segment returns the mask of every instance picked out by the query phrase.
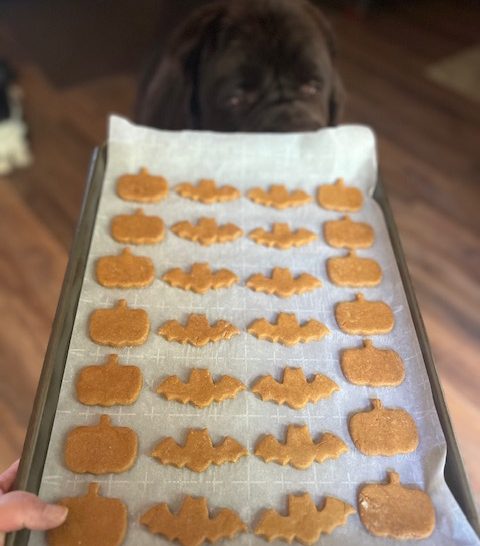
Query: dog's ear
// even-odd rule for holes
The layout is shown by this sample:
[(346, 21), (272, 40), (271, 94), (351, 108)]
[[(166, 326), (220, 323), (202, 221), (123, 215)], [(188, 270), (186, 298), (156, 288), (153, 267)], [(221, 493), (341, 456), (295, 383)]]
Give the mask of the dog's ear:
[(158, 54), (144, 78), (138, 94), (135, 118), (138, 123), (165, 129), (179, 130), (197, 127), (198, 105), (196, 99), (196, 88), (198, 81), (199, 65), (202, 51), (208, 42), (213, 44), (226, 8), (224, 0), (207, 5), (196, 12), (185, 21), (174, 34), (165, 52)]
[(329, 23), (319, 8), (309, 2), (307, 9), (325, 37), (326, 44), (330, 55), (332, 66), (331, 88), (328, 100), (328, 126), (336, 126), (340, 121), (343, 113), (345, 101), (345, 93), (343, 85), (336, 66), (336, 40), (332, 29)]

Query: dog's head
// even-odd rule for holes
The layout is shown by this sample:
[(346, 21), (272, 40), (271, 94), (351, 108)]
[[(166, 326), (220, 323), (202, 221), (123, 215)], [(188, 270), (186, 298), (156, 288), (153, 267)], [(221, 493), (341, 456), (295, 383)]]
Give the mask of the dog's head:
[(306, 131), (336, 124), (343, 102), (343, 92), (335, 64), (335, 55), (332, 33), (321, 12), (306, 0), (227, 0), (210, 4), (195, 12), (175, 34), (166, 53), (152, 69), (139, 96), (137, 118), (140, 123), (171, 129), (191, 128), (224, 131)]

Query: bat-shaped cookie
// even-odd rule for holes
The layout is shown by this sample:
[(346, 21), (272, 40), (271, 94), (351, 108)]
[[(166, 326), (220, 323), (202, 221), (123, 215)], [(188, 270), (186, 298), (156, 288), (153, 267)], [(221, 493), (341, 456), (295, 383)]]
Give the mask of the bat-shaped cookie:
[(300, 342), (307, 342), (320, 340), (331, 331), (326, 326), (318, 321), (313, 319), (300, 325), (295, 314), (283, 313), (278, 314), (276, 323), (271, 323), (264, 319), (258, 319), (252, 322), (248, 328), (248, 332), (258, 338), (274, 342), (278, 342), (288, 346), (295, 345)]
[(228, 375), (222, 376), (214, 382), (210, 373), (207, 369), (202, 369), (196, 368), (191, 370), (190, 376), (187, 382), (185, 383), (175, 375), (168, 376), (158, 387), (156, 392), (162, 395), (168, 400), (174, 400), (185, 404), (190, 403), (198, 407), (203, 408), (208, 406), (213, 402), (220, 402), (229, 398), (235, 398), (238, 392), (245, 389), (243, 383), (237, 379)]
[(273, 509), (268, 509), (263, 512), (255, 529), (255, 534), (265, 537), (268, 542), (278, 539), (291, 543), (294, 539), (305, 545), (309, 546), (318, 541), (322, 533), (329, 534), (340, 525), (344, 525), (351, 514), (355, 513), (355, 509), (350, 505), (333, 497), (326, 497), (323, 509), (318, 509), (308, 493), (298, 495), (288, 495), (288, 516), (283, 516)]
[(262, 205), (279, 209), (285, 209), (291, 207), (297, 207), (310, 202), (311, 198), (307, 193), (302, 190), (294, 190), (288, 191), (284, 184), (278, 184), (274, 185), (271, 185), (268, 191), (258, 187), (250, 189), (246, 195), (254, 202)]
[(226, 436), (224, 440), (216, 445), (213, 444), (207, 429), (189, 429), (186, 441), (183, 446), (177, 444), (173, 438), (168, 437), (161, 441), (153, 450), (152, 456), (156, 458), (163, 464), (167, 464), (181, 468), (186, 467), (197, 472), (201, 472), (207, 469), (211, 465), (221, 465), (228, 462), (236, 462), (240, 458), (248, 454), (247, 450), (233, 438)]
[(163, 535), (170, 541), (178, 540), (182, 546), (199, 546), (206, 541), (215, 543), (222, 539), (230, 539), (239, 533), (247, 531), (247, 527), (235, 511), (225, 508), (217, 509), (214, 517), (210, 517), (206, 498), (202, 497), (197, 498), (186, 496), (179, 511), (173, 514), (166, 502), (154, 506), (141, 517), (140, 522), (147, 527), (151, 533)]
[(307, 245), (316, 239), (317, 235), (308, 229), (300, 228), (292, 231), (287, 223), (274, 223), (271, 231), (267, 231), (262, 228), (257, 228), (251, 231), (248, 237), (257, 243), (268, 247), (272, 247), (280, 249), (289, 249), (292, 247), (299, 247)]
[(237, 189), (229, 185), (217, 186), (215, 181), (210, 179), (200, 179), (196, 186), (188, 182), (178, 184), (175, 189), (178, 194), (186, 198), (208, 204), (231, 201), (239, 198), (241, 194)]
[(174, 287), (192, 291), (201, 294), (206, 293), (209, 289), (214, 289), (230, 287), (239, 280), (238, 276), (227, 269), (223, 269), (213, 272), (208, 263), (194, 263), (191, 268), (191, 272), (188, 273), (179, 268), (171, 269), (164, 274), (162, 279)]
[(188, 318), (185, 326), (175, 320), (171, 320), (164, 323), (157, 333), (169, 341), (175, 341), (182, 344), (188, 343), (197, 347), (201, 347), (210, 342), (214, 342), (222, 340), (227, 340), (241, 332), (236, 327), (227, 321), (223, 320), (219, 320), (211, 325), (210, 325), (206, 316), (202, 314), (190, 314)]
[(251, 391), (259, 395), (265, 401), (272, 401), (279, 404), (286, 404), (294, 409), (298, 409), (303, 408), (308, 402), (315, 403), (321, 399), (328, 398), (334, 392), (339, 390), (338, 385), (333, 381), (327, 377), (321, 374), (315, 374), (311, 380), (307, 380), (301, 368), (285, 368), (283, 376), (283, 380), (280, 383), (271, 376), (264, 376), (255, 382), (251, 389)]
[(282, 465), (288, 464), (299, 469), (305, 469), (311, 466), (314, 462), (321, 463), (328, 459), (336, 459), (342, 454), (348, 451), (346, 444), (338, 437), (331, 433), (327, 432), (323, 434), (315, 441), (313, 441), (307, 426), (303, 426), (289, 425), (287, 431), (285, 443), (280, 442), (272, 435), (265, 435), (257, 444), (254, 451), (255, 455), (265, 460), (265, 462), (275, 462)]
[(273, 269), (271, 277), (268, 277), (261, 274), (254, 274), (247, 280), (246, 285), (253, 290), (267, 293), (268, 294), (274, 294), (281, 297), (289, 297), (293, 295), (299, 295), (313, 290), (323, 285), (317, 278), (307, 273), (304, 273), (294, 277), (288, 268), (281, 268), (277, 267)]
[(188, 221), (182, 221), (175, 224), (170, 229), (179, 237), (200, 243), (201, 245), (208, 246), (217, 243), (223, 243), (233, 241), (242, 236), (244, 232), (235, 225), (231, 223), (222, 225), (218, 225), (215, 219), (202, 217), (198, 221), (195, 225)]

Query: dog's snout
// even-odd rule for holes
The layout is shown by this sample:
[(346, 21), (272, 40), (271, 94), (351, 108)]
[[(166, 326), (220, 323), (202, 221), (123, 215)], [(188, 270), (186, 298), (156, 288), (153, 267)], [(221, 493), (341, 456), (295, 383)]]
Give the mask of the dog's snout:
[(315, 131), (327, 125), (327, 119), (322, 119), (318, 116), (312, 116), (310, 112), (300, 107), (295, 107), (291, 104), (279, 104), (267, 110), (263, 110), (261, 114), (245, 120), (246, 124), (243, 130), (247, 131), (262, 132), (302, 132)]

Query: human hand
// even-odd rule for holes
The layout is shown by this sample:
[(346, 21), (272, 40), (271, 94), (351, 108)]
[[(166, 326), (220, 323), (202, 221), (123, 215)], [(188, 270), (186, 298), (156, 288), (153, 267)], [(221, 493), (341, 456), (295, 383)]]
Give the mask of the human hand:
[(11, 491), (17, 473), (19, 461), (17, 459), (4, 473), (0, 475), (0, 546), (4, 545), (3, 533), (19, 530), (23, 528), (27, 528), (33, 530), (46, 530), (59, 526), (66, 520), (68, 508), (58, 505), (46, 503), (33, 494), (21, 491)]

